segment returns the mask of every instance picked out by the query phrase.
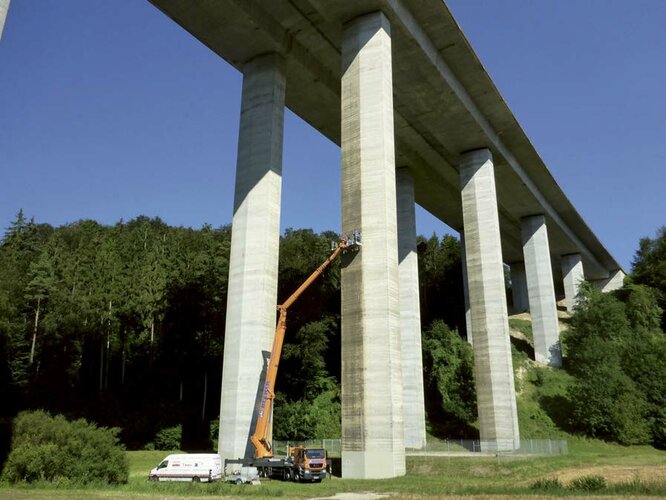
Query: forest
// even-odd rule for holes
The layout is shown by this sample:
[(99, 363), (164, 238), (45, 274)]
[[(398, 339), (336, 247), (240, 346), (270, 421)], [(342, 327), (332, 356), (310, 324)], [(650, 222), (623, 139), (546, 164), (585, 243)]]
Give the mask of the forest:
[[(56, 228), (30, 220), (21, 211), (6, 231), (0, 245), (0, 380), (5, 420), (20, 410), (42, 408), (72, 417), (84, 417), (105, 426), (120, 426), (122, 441), (131, 449), (140, 448), (153, 441), (158, 431), (181, 423), (184, 448), (209, 449), (209, 426), (218, 416), (221, 378), (230, 238), (230, 227), (192, 229), (169, 226), (157, 218), (139, 217), (107, 227), (87, 219)], [(289, 419), (291, 411), (319, 408), (330, 415), (329, 422), (320, 421), (317, 435), (339, 432), (339, 391), (340, 369), (339, 306), (340, 302), (339, 263), (335, 263), (292, 308), (277, 391), (284, 412), (275, 418)], [(445, 317), (452, 327), (464, 328), (459, 242), (453, 237), (433, 238), (419, 238), (424, 322)], [(329, 255), (331, 243), (339, 237), (334, 233), (287, 229), (281, 239), (278, 299), (283, 300)], [(292, 432), (303, 430), (291, 425)]]
[[(192, 228), (172, 227), (157, 218), (140, 217), (108, 227), (87, 219), (55, 228), (29, 218), (21, 211), (5, 232), (0, 245), (0, 386), (3, 450), (7, 450), (12, 418), (23, 409), (40, 409), (74, 418), (83, 417), (102, 426), (120, 428), (120, 439), (130, 450), (153, 446), (160, 431), (181, 425), (183, 450), (211, 449), (210, 429), (216, 425), (219, 408), (231, 226)], [(594, 366), (594, 353), (604, 348), (615, 378), (602, 371), (593, 380), (612, 380), (615, 393), (601, 394), (598, 414), (587, 415), (576, 403), (598, 385), (572, 385), (569, 409), (570, 430), (622, 442), (661, 442), (666, 435), (666, 379), (663, 305), (666, 288), (666, 228), (660, 228), (656, 238), (641, 240), (627, 288), (605, 299), (588, 288), (583, 308), (575, 314), (565, 343), (571, 345), (565, 367), (579, 382), (591, 377), (581, 366)], [(474, 438), (476, 413), (472, 352), (465, 340), (464, 308), (459, 240), (449, 235), (441, 237), (418, 238), (419, 270), (426, 401), (430, 432), (444, 436)], [(336, 438), (340, 431), (340, 267), (336, 262), (292, 308), (277, 387), (275, 438)], [(278, 300), (284, 300), (328, 255), (336, 233), (288, 228), (280, 239)], [(637, 416), (624, 411), (611, 423), (602, 421), (611, 409), (602, 407), (618, 393), (631, 394), (620, 406), (638, 411), (647, 424), (620, 434), (614, 428)], [(642, 356), (644, 369), (633, 369), (631, 363)], [(639, 333), (648, 344), (633, 342)], [(602, 324), (600, 331), (599, 318), (615, 318)], [(662, 382), (653, 380), (662, 372)]]

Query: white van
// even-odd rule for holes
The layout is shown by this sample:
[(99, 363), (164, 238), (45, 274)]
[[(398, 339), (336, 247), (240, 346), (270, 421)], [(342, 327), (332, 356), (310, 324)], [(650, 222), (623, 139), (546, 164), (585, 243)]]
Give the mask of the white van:
[(155, 481), (180, 481), (203, 482), (210, 482), (220, 480), (222, 476), (222, 463), (219, 454), (174, 454), (168, 456), (149, 472), (149, 479)]

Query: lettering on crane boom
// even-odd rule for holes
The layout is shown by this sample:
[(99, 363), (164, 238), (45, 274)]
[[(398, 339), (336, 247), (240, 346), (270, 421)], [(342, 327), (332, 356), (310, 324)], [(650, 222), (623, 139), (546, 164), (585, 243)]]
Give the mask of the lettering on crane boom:
[(269, 381), (266, 381), (264, 387), (262, 395), (262, 399), (261, 403), (259, 416), (260, 418), (264, 416), (264, 412), (269, 389)]

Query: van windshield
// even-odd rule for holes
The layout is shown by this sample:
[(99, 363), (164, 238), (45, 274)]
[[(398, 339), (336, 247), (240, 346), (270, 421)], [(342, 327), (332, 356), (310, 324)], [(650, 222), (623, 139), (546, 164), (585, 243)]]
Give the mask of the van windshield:
[(310, 459), (321, 459), (325, 457), (325, 450), (321, 449), (310, 449), (306, 450), (306, 457)]
[(162, 462), (157, 466), (157, 470), (158, 469), (166, 468), (168, 465), (168, 461), (166, 460)]

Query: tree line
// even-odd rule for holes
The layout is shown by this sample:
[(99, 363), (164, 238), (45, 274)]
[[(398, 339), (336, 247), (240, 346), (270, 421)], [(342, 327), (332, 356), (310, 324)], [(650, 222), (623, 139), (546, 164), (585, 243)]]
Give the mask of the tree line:
[[(108, 227), (87, 219), (55, 228), (27, 218), (21, 210), (5, 232), (0, 244), (0, 391), (5, 422), (19, 410), (41, 408), (75, 418), (84, 417), (105, 426), (122, 428), (121, 439), (129, 448), (139, 448), (152, 441), (159, 430), (182, 423), (184, 446), (192, 449), (209, 447), (209, 423), (218, 417), (223, 353), (231, 227), (227, 226), (195, 229), (169, 226), (158, 218), (140, 217)], [(277, 389), (276, 437), (332, 437), (340, 429), (340, 263), (336, 263), (292, 306)], [(423, 319), (429, 322), (434, 318), (445, 319), (452, 328), (464, 328), (461, 263), (458, 239), (451, 236), (418, 239)], [(278, 298), (283, 301), (329, 254), (331, 241), (338, 241), (336, 233), (287, 229), (280, 241)]]
[[(104, 426), (121, 428), (120, 438), (131, 450), (154, 442), (159, 431), (181, 425), (183, 449), (210, 449), (210, 425), (218, 418), (223, 354), (231, 226), (194, 228), (170, 227), (158, 218), (140, 217), (108, 227), (87, 219), (58, 227), (37, 223), (20, 212), (0, 241), (0, 388), (3, 449), (7, 449), (11, 419), (21, 409), (44, 409), (73, 418), (86, 418)], [(664, 366), (665, 352), (663, 306), (666, 293), (666, 228), (661, 228), (654, 239), (641, 240), (633, 265), (632, 284), (614, 294), (597, 294), (587, 286), (564, 341), (566, 369), (575, 381), (565, 403), (569, 430), (621, 442), (662, 442), (666, 396)], [(472, 350), (466, 342), (460, 242), (456, 237), (418, 237), (425, 401), (431, 433), (443, 436), (474, 438), (476, 413)], [(340, 267), (336, 261), (291, 308), (277, 390), (274, 432), (277, 439), (333, 438), (340, 435)], [(280, 240), (278, 301), (284, 301), (329, 254), (331, 242), (339, 238), (334, 232), (287, 228)]]

